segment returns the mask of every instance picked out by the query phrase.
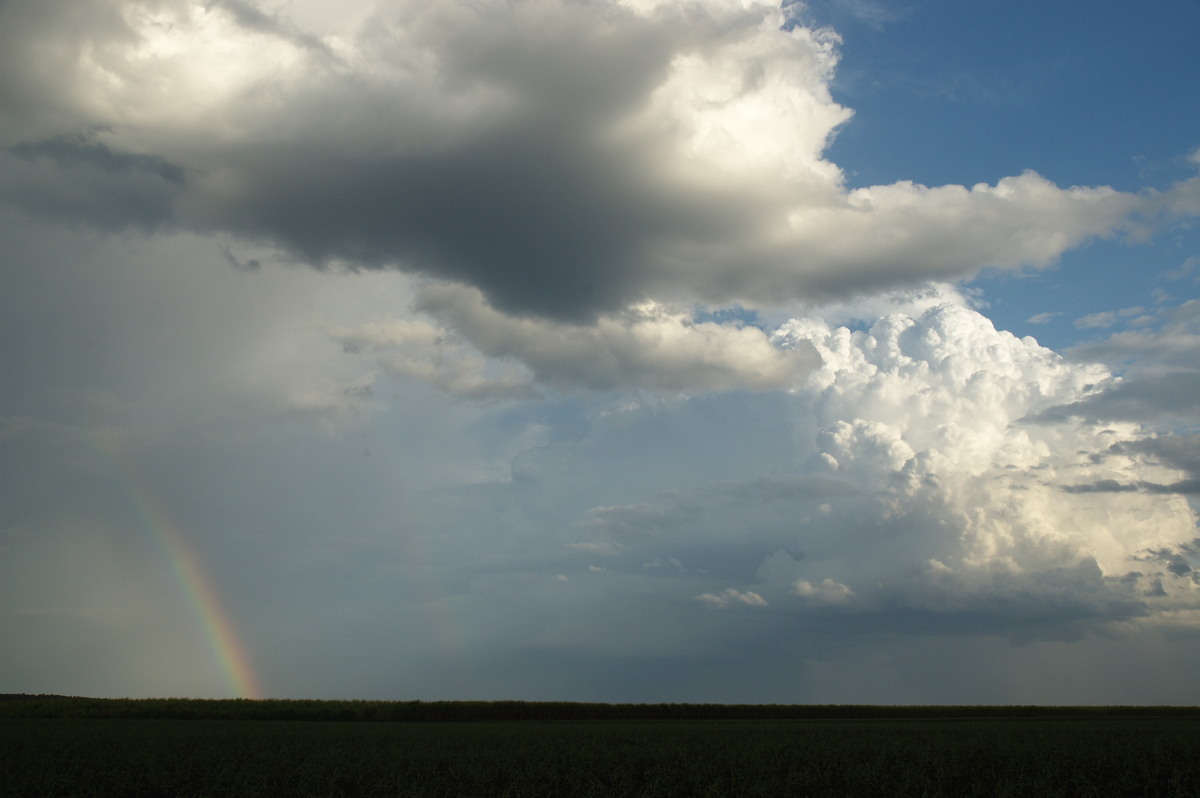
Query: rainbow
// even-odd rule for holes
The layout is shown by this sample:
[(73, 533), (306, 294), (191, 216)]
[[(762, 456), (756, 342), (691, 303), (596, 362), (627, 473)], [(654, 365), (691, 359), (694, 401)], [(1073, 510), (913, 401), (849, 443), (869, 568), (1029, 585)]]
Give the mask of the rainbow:
[(98, 448), (121, 470), (144, 527), (154, 542), (161, 558), (168, 567), (181, 595), (204, 635), (207, 643), (233, 693), (240, 698), (263, 698), (262, 688), (247, 651), (238, 634), (235, 624), (220, 600), (198, 554), (192, 546), (183, 530), (146, 486), (126, 449), (122, 431), (108, 427), (92, 429), (92, 435)]

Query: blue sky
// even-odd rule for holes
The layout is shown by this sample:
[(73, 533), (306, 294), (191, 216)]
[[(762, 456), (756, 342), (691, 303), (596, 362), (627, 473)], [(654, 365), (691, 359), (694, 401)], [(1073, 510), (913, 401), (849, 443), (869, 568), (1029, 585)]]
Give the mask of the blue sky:
[(838, 75), (832, 82), (835, 96), (855, 110), (858, 124), (848, 125), (830, 149), (830, 156), (849, 171), (857, 183), (910, 179), (932, 184), (990, 181), (1031, 168), (1061, 185), (1107, 184), (1128, 191), (1180, 178), (1198, 114), (1184, 96), (1197, 59), (1191, 39), (1200, 17), (1193, 3), (1160, 2), (1135, 11), (1122, 3), (942, 2), (880, 5), (882, 20), (856, 15), (851, 9), (871, 3), (812, 3), (809, 13), (839, 30), (844, 42)]
[[(823, 2), (807, 6), (813, 20), (834, 26), (843, 37), (842, 60), (832, 86), (835, 97), (855, 110), (855, 120), (842, 129), (828, 151), (856, 186), (904, 179), (929, 184), (989, 182), (1031, 168), (1060, 185), (1109, 185), (1122, 190), (1161, 189), (1196, 172), (1189, 158), (1200, 119), (1196, 103), (1187, 101), (1191, 79), (1200, 69), (1193, 36), (1200, 27), (1200, 9), (1187, 2), (1157, 3), (1133, 10), (1125, 3), (919, 3)], [(1183, 224), (1159, 234), (1151, 244), (1131, 245), (1103, 241), (1063, 255), (1061, 266), (1049, 274), (976, 281), (989, 303), (989, 315), (1005, 328), (1060, 349), (1096, 334), (1076, 331), (1071, 322), (1082, 316), (1137, 305), (1154, 306), (1156, 290), (1186, 296), (1189, 288), (1163, 275), (1177, 270), (1198, 248), (1194, 224)], [(1025, 323), (1038, 312), (1062, 314), (1038, 326)]]
[(1195, 101), (1195, 4), (925, 2), (704, 0), (418, 2), (285, 0), (8, 0), (0, 14), (0, 476), (0, 692), (276, 697), (770, 702), (1196, 704), (1200, 647), (1200, 434), (1200, 112)]

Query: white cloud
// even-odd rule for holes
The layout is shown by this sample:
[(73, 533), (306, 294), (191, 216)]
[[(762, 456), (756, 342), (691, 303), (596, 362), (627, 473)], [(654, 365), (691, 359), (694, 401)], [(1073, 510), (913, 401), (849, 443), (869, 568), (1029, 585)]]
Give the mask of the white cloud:
[(728, 588), (717, 594), (707, 593), (697, 595), (696, 599), (711, 608), (718, 609), (738, 604), (755, 607), (767, 606), (767, 602), (759, 595), (751, 591), (742, 592), (732, 588)]
[[(1118, 427), (1066, 422), (1056, 425), (1030, 425), (1022, 419), (1092, 392), (1107, 376), (1095, 367), (1072, 365), (1032, 341), (994, 330), (985, 318), (962, 306), (946, 305), (928, 311), (918, 319), (900, 316), (883, 318), (867, 332), (828, 329), (812, 322), (798, 322), (783, 335), (795, 335), (815, 344), (826, 364), (812, 376), (804, 392), (813, 397), (818, 420), (818, 462), (865, 485), (905, 498), (910, 510), (929, 501), (960, 514), (959, 520), (945, 519), (956, 532), (957, 561), (964, 566), (1038, 568), (1061, 555), (1095, 559), (1106, 574), (1120, 577), (1140, 549), (1163, 536), (1177, 543), (1190, 534), (1191, 514), (1183, 502), (1162, 502), (1143, 496), (1102, 506), (1065, 500), (1059, 486), (1103, 469), (1079, 453), (1103, 451), (1114, 438), (1136, 440), (1140, 434), (1135, 426)], [(1137, 465), (1112, 461), (1104, 464), (1115, 474)], [(1157, 526), (1137, 520), (1153, 505)], [(1107, 514), (1129, 514), (1125, 522), (1112, 524)], [(1065, 546), (1051, 556), (1052, 546)]]
[(1090, 237), (1112, 234), (1140, 204), (1138, 198), (1109, 189), (1060, 189), (1033, 172), (1002, 179), (995, 185), (928, 187), (907, 182), (852, 190), (840, 203), (795, 209), (789, 216), (789, 236), (802, 263), (812, 263), (805, 271), (815, 284), (839, 282), (838, 272), (850, 267), (892, 286), (932, 279), (959, 277), (981, 266), (1013, 267), (1026, 264), (1044, 266), (1054, 262), (1061, 253)]
[(1166, 279), (1173, 280), (1183, 279), (1187, 277), (1200, 266), (1200, 257), (1189, 257), (1182, 262), (1178, 268), (1167, 272), (1163, 275)]
[(792, 592), (805, 598), (810, 598), (831, 603), (840, 603), (848, 601), (854, 597), (854, 592), (847, 586), (826, 577), (819, 585), (814, 585), (805, 579), (800, 579), (793, 583)]
[(1074, 325), (1077, 329), (1084, 329), (1107, 328), (1112, 327), (1123, 321), (1131, 325), (1144, 325), (1153, 321), (1153, 317), (1146, 314), (1144, 307), (1137, 306), (1111, 311), (1106, 311), (1089, 314), (1075, 320)]
[(1199, 597), (1192, 571), (1182, 568), (1196, 534), (1196, 517), (1186, 498), (1194, 455), (1149, 456), (1147, 433), (1135, 424), (1094, 423), (1075, 417), (1030, 422), (1038, 413), (1097, 394), (1110, 378), (1103, 367), (1072, 363), (1033, 342), (1001, 331), (950, 293), (915, 317), (895, 313), (858, 332), (810, 318), (785, 324), (776, 337), (784, 345), (796, 340), (816, 346), (823, 364), (789, 393), (789, 409), (775, 421), (794, 446), (792, 474), (664, 489), (651, 502), (595, 507), (575, 529), (587, 539), (621, 544), (609, 570), (646, 571), (638, 563), (697, 562), (704, 570), (671, 570), (672, 579), (703, 586), (697, 600), (713, 607), (731, 606), (752, 592), (778, 612), (808, 616), (837, 611), (845, 629), (892, 621), (894, 631), (941, 629), (943, 634), (978, 633), (1071, 637), (1083, 630), (1150, 617), (1182, 623)]
[(1117, 316), (1115, 312), (1109, 311), (1105, 311), (1086, 315), (1075, 320), (1074, 325), (1077, 329), (1107, 328), (1114, 326), (1117, 322)]

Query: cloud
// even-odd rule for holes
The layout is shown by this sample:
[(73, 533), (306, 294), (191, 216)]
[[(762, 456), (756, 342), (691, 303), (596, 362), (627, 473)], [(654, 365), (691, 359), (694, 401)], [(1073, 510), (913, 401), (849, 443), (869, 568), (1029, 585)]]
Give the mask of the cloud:
[[(332, 331), (331, 335), (349, 349), (368, 348), (396, 353), (383, 362), (396, 374), (419, 377), (445, 390), (466, 395), (522, 396), (532, 394), (535, 385), (592, 390), (639, 388), (672, 392), (777, 389), (797, 384), (816, 364), (816, 355), (806, 347), (780, 349), (758, 327), (693, 321), (690, 315), (655, 303), (644, 303), (584, 325), (513, 317), (493, 309), (478, 290), (446, 284), (426, 286), (421, 292), (416, 307), (445, 325), (403, 320)], [(488, 364), (480, 354), (495, 361), (520, 363), (527, 372), (494, 379), (484, 377)]]
[(1180, 280), (1188, 277), (1200, 264), (1200, 257), (1189, 257), (1182, 262), (1179, 267), (1164, 273), (1164, 278), (1171, 280)]
[(1071, 357), (1081, 361), (1090, 360), (1118, 366), (1125, 366), (1136, 363), (1139, 369), (1158, 370), (1195, 369), (1195, 355), (1200, 349), (1200, 300), (1190, 299), (1179, 305), (1161, 310), (1161, 322), (1156, 329), (1118, 332), (1106, 339), (1081, 344), (1068, 350)]
[(896, 312), (859, 331), (807, 317), (783, 325), (774, 338), (817, 348), (822, 364), (787, 394), (787, 411), (776, 417), (777, 434), (792, 441), (791, 470), (773, 475), (678, 485), (638, 503), (593, 506), (573, 527), (577, 544), (607, 555), (606, 578), (639, 578), (677, 587), (711, 608), (737, 607), (753, 594), (772, 608), (772, 616), (810, 624), (836, 613), (841, 632), (955, 635), (991, 634), (1018, 639), (1067, 639), (1147, 618), (1186, 624), (1196, 605), (1192, 572), (1182, 569), (1195, 536), (1195, 516), (1184, 495), (1197, 462), (1190, 442), (1149, 436), (1135, 424), (1096, 424), (1073, 416), (1031, 424), (1027, 418), (1095, 392), (1108, 376), (1102, 367), (1071, 362), (1032, 341), (1001, 332), (954, 293), (940, 288), (940, 299), (915, 316)]
[(312, 50), (328, 57), (335, 57), (329, 45), (319, 37), (304, 32), (276, 13), (268, 12), (250, 2), (243, 0), (211, 0), (209, 7), (217, 6), (227, 11), (234, 21), (245, 30), (281, 39), (300, 48)]
[(1108, 480), (1066, 487), (1071, 492), (1122, 492), (1142, 490), (1148, 492), (1200, 496), (1200, 434), (1163, 434), (1134, 441), (1114, 444), (1106, 453), (1096, 455), (1097, 460), (1109, 456), (1139, 458), (1147, 463), (1183, 473), (1184, 478), (1166, 482), (1145, 481), (1124, 483)]
[(258, 258), (250, 258), (244, 261), (239, 259), (226, 247), (222, 251), (227, 262), (236, 270), (248, 272), (255, 272), (261, 269), (262, 263)]
[(375, 322), (351, 328), (330, 327), (327, 331), (330, 337), (341, 344), (348, 354), (367, 350), (386, 353), (379, 364), (393, 375), (417, 378), (441, 390), (464, 397), (479, 399), (516, 399), (533, 397), (536, 392), (528, 375), (511, 368), (494, 367), (472, 348), (462, 343), (454, 333), (424, 321), (398, 319), (387, 322)]
[(320, 267), (395, 268), (475, 287), (497, 313), (578, 323), (615, 315), (646, 302), (780, 305), (790, 301), (841, 297), (928, 280), (961, 278), (985, 267), (1045, 266), (1085, 240), (1131, 229), (1133, 215), (1192, 214), (1195, 189), (1183, 184), (1159, 195), (1123, 193), (1104, 188), (1060, 188), (1030, 171), (989, 185), (928, 187), (906, 182), (845, 191), (840, 169), (823, 156), (833, 135), (851, 116), (828, 92), (839, 43), (831, 30), (801, 26), (774, 2), (567, 3), (550, 0), (482, 4), (397, 2), (375, 5), (355, 30), (307, 31), (258, 3), (175, 0), (87, 0), (62, 8), (18, 0), (0, 6), (7, 68), (1, 88), (4, 200), (31, 212), (75, 219), (109, 230), (164, 227), (230, 234)]
[(36, 142), (15, 145), (0, 155), (8, 181), (0, 200), (6, 196), (27, 210), (53, 218), (87, 222), (100, 228), (119, 229), (130, 227), (152, 231), (172, 224), (170, 205), (186, 188), (185, 174), (180, 166), (158, 156), (117, 151), (96, 140), (94, 132), (86, 135), (56, 137)]
[(51, 160), (58, 166), (68, 168), (80, 166), (99, 170), (110, 173), (142, 173), (182, 187), (186, 182), (182, 168), (161, 158), (153, 156), (115, 152), (104, 145), (93, 141), (89, 135), (49, 139), (33, 144), (19, 144), (9, 148), (9, 152), (22, 160), (33, 161), (43, 158)]
[(1162, 435), (1141, 440), (1117, 445), (1116, 450), (1122, 452), (1136, 452), (1147, 456), (1172, 468), (1181, 469), (1200, 474), (1200, 435), (1174, 434), (1176, 435)]
[[(927, 278), (957, 279), (987, 267), (1043, 266), (1092, 237), (1135, 236), (1195, 211), (1196, 181), (1155, 193), (1058, 186), (1030, 172), (971, 187), (904, 184), (849, 189), (825, 151), (852, 114), (830, 96), (838, 37), (766, 2), (353, 2), (348, 12), (315, 1), (3, 0), (0, 4), (0, 230), (7, 264), (0, 425), (0, 581), (21, 599), (2, 621), (20, 656), (6, 671), (50, 690), (79, 677), (72, 662), (101, 662), (71, 690), (219, 694), (225, 692), (162, 562), (154, 562), (137, 497), (153, 496), (196, 546), (279, 695), (558, 696), (604, 700), (864, 700), (864, 692), (821, 693), (855, 675), (881, 700), (1055, 694), (994, 686), (1018, 678), (1041, 686), (1041, 664), (1101, 655), (1141, 668), (1146, 641), (1163, 644), (1154, 688), (1121, 686), (1137, 697), (1196, 688), (1177, 655), (1196, 627), (1195, 436), (1168, 433), (1193, 423), (1197, 350), (1193, 303), (1126, 316), (1066, 357), (993, 328), (968, 295)], [(127, 431), (131, 464), (114, 463), (95, 448), (94, 431), (105, 424)], [(955, 693), (946, 669), (954, 668), (984, 693)], [(128, 464), (145, 478), (131, 495)]]
[(1074, 325), (1077, 329), (1105, 328), (1114, 326), (1117, 322), (1117, 316), (1115, 312), (1107, 311), (1087, 315), (1075, 320)]
[(1132, 323), (1148, 323), (1154, 319), (1146, 314), (1145, 308), (1140, 306), (1119, 309), (1115, 311), (1107, 311), (1090, 314), (1075, 320), (1074, 325), (1077, 329), (1108, 328), (1117, 325), (1120, 321), (1136, 317)]
[(1102, 393), (1046, 411), (1041, 418), (1061, 418), (1072, 415), (1095, 419), (1109, 419), (1150, 421), (1164, 419), (1193, 419), (1200, 415), (1200, 374), (1192, 371), (1178, 371), (1146, 376), (1138, 376), (1110, 384)]
[(844, 12), (878, 30), (882, 29), (887, 24), (901, 18), (906, 13), (902, 10), (893, 9), (873, 0), (835, 0), (834, 5)]
[(728, 588), (718, 594), (705, 593), (695, 596), (697, 600), (709, 607), (715, 609), (725, 608), (733, 604), (742, 604), (747, 606), (758, 607), (767, 606), (767, 602), (758, 594), (750, 591), (742, 592), (732, 588)]
[(792, 592), (799, 596), (832, 603), (840, 603), (848, 601), (854, 597), (854, 592), (845, 585), (826, 577), (819, 585), (814, 585), (805, 579), (797, 579), (792, 586)]
[[(1080, 362), (1099, 362), (1122, 372), (1121, 379), (1106, 382), (1103, 390), (1064, 406), (1047, 410), (1045, 418), (1061, 418), (1070, 414), (1097, 419), (1119, 419), (1166, 423), (1193, 423), (1200, 418), (1200, 402), (1196, 398), (1200, 389), (1200, 315), (1200, 300), (1193, 299), (1176, 306), (1157, 309), (1154, 314), (1131, 318), (1128, 323), (1143, 328), (1115, 332), (1106, 338), (1081, 344), (1066, 350), (1070, 358)], [(1141, 313), (1143, 308), (1127, 308), (1112, 314), (1112, 322)]]

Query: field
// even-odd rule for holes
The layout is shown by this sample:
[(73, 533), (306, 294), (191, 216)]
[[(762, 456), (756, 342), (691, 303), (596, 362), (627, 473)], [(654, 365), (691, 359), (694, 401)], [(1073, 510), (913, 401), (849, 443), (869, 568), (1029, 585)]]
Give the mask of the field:
[(76, 699), (0, 700), (0, 796), (650, 796), (911, 795), (915, 796), (1086, 795), (1200, 796), (1200, 710), (1179, 708), (765, 707), (487, 703), (108, 701)]

